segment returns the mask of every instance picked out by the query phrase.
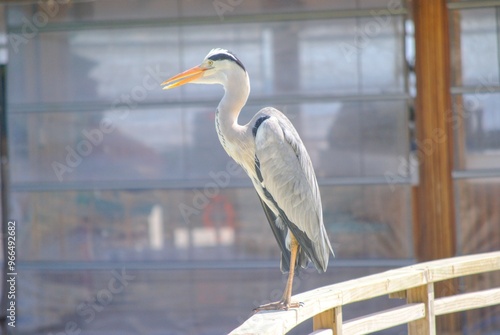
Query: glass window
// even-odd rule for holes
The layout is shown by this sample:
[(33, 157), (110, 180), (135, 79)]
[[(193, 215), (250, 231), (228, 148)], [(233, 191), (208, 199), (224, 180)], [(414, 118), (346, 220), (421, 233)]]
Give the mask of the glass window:
[[(498, 203), (500, 188), (500, 112), (498, 108), (500, 96), (498, 92), (499, 80), (499, 59), (498, 48), (499, 34), (498, 7), (488, 7), (457, 10), (450, 11), (451, 17), (452, 77), (455, 93), (453, 97), (454, 114), (450, 123), (454, 132), (455, 156), (455, 202), (457, 241), (457, 254), (471, 254), (498, 250), (500, 245), (500, 215)], [(464, 331), (473, 334), (480, 334), (498, 331), (497, 315), (499, 315), (499, 306), (464, 312), (462, 316)], [(463, 278), (460, 285), (468, 291), (476, 291), (498, 286), (500, 279), (498, 273), (487, 273)], [(480, 177), (486, 171), (491, 178)], [(472, 0), (466, 6), (474, 7)]]
[(384, 176), (389, 173), (397, 174), (402, 177), (406, 177), (406, 169), (402, 176), (399, 171), (400, 166), (408, 155), (409, 148), (406, 124), (408, 119), (405, 100), (398, 101), (338, 102), (327, 104), (310, 104), (304, 105), (303, 110), (301, 128), (305, 143), (316, 167), (317, 177), (353, 177)]
[(498, 108), (500, 101), (500, 94), (496, 93), (476, 93), (455, 96), (454, 106), (455, 112), (452, 120), (450, 120), (455, 133), (456, 159), (455, 165), (457, 169), (473, 170), (480, 169), (500, 169), (500, 111)]
[(175, 25), (180, 23), (176, 19), (192, 19), (189, 23), (193, 25), (198, 24), (197, 20), (211, 18), (217, 23), (223, 23), (226, 18), (235, 16), (252, 15), (294, 13), (302, 11), (337, 11), (357, 9), (389, 9), (394, 10), (401, 9), (404, 4), (401, 0), (359, 0), (354, 2), (349, 0), (327, 1), (329, 0), (302, 1), (283, 4), (271, 2), (265, 0), (247, 1), (210, 2), (202, 1), (171, 1), (151, 0), (139, 2), (135, 0), (109, 0), (102, 2), (74, 2), (40, 3), (36, 6), (16, 6), (10, 5), (8, 21), (10, 25), (16, 26), (23, 22), (22, 18), (31, 19), (38, 11), (50, 17), (50, 22), (64, 23), (97, 21), (99, 23), (106, 22), (105, 26), (125, 20), (130, 20), (132, 24), (138, 22), (144, 24), (153, 20), (171, 19)]
[(313, 94), (328, 93), (336, 95), (353, 94), (404, 93), (404, 75), (405, 71), (404, 56), (402, 52), (403, 34), (403, 21), (401, 17), (389, 17), (381, 23), (372, 17), (361, 19), (341, 19), (333, 21), (317, 21), (309, 23), (300, 33), (301, 41), (300, 50), (302, 75), (301, 80), (301, 91)]
[(459, 250), (460, 254), (468, 254), (492, 251), (497, 250), (500, 243), (500, 209), (498, 205), (498, 201), (500, 193), (500, 178), (492, 178), (486, 179), (477, 178), (473, 179), (463, 179), (455, 181), (456, 196), (456, 206)]
[(452, 53), (452, 60), (454, 61), (453, 82), (453, 86), (469, 86), (478, 87), (488, 85), (499, 85), (499, 64), (497, 26), (497, 9), (491, 8), (481, 8), (456, 11), (450, 11), (451, 15), (457, 16), (456, 20), (450, 20), (454, 25), (452, 29), (454, 34), (451, 38), (452, 46), (454, 49)]
[[(238, 326), (250, 316), (252, 309), (262, 304), (279, 299), (283, 292), (286, 278), (277, 268), (223, 269), (173, 269), (168, 270), (148, 268), (136, 270), (118, 266), (103, 270), (74, 270), (70, 272), (59, 269), (49, 271), (39, 268), (23, 269), (23, 276), (19, 276), (18, 288), (21, 295), (18, 301), (23, 312), (19, 317), (27, 331), (37, 331), (41, 328), (49, 334), (63, 332), (66, 325), (91, 335), (106, 333), (129, 334), (149, 334), (161, 332), (169, 334), (226, 334)], [(361, 277), (376, 272), (387, 271), (388, 267), (358, 268), (338, 267), (321, 275), (314, 271), (302, 271), (294, 280), (294, 288), (298, 291), (306, 291), (352, 277)], [(371, 313), (380, 309), (389, 309), (401, 303), (396, 299), (380, 298), (367, 304), (347, 306), (343, 311), (344, 319), (350, 319), (358, 315)], [(312, 326), (310, 321), (289, 333), (293, 335), (311, 332)]]
[[(455, 181), (455, 199), (457, 230), (457, 239), (458, 253), (462, 255), (494, 251), (498, 250), (500, 243), (500, 209), (498, 200), (500, 196), (500, 178), (484, 178), (460, 179)], [(500, 306), (485, 308), (464, 312), (462, 318), (464, 322), (463, 329), (472, 334), (481, 334), (498, 331), (499, 327), (497, 320), (500, 310)], [(461, 288), (472, 292), (500, 286), (500, 273), (496, 271), (462, 278)]]
[[(279, 262), (279, 249), (268, 225), (255, 191), (251, 188), (226, 188), (234, 171), (240, 172), (230, 164), (226, 170), (214, 172), (203, 187), (186, 190), (120, 191), (84, 191), (18, 192), (15, 197), (19, 219), (23, 224), (19, 235), (24, 237), (26, 245), (19, 253), (19, 261), (104, 261), (153, 260), (173, 261), (259, 259), (267, 259)], [(334, 248), (339, 258), (412, 258), (409, 212), (409, 190), (407, 186), (392, 188), (387, 185), (367, 186), (326, 186), (321, 188), (325, 224)], [(390, 209), (385, 205), (388, 199), (392, 199)]]
[[(211, 171), (222, 171), (231, 160), (221, 147), (215, 129), (215, 107), (181, 107), (177, 105), (161, 108), (118, 108), (95, 112), (90, 111), (74, 112), (13, 113), (9, 120), (11, 141), (12, 169), (11, 176), (14, 182), (50, 182), (121, 181), (125, 180), (136, 181), (158, 180), (169, 181), (207, 180)], [(247, 176), (240, 172), (235, 178), (246, 180)], [(247, 109), (256, 111), (261, 108), (250, 104)], [(242, 115), (243, 122), (247, 120), (250, 115)]]
[[(12, 165), (12, 179), (16, 182), (43, 182), (145, 180), (206, 180), (210, 171), (223, 170), (230, 159), (220, 145), (214, 126), (215, 107), (187, 107), (143, 108), (139, 107), (135, 109), (123, 108), (109, 109), (98, 112), (85, 111), (75, 112), (13, 113), (9, 120), (10, 132), (13, 139), (11, 143)], [(316, 167), (318, 178), (383, 176), (388, 172), (396, 172), (408, 153), (406, 101), (394, 101), (314, 103), (299, 105), (293, 103), (278, 107), (288, 116), (299, 130)], [(246, 122), (261, 106), (250, 103), (245, 109), (240, 122)], [(237, 177), (247, 179), (242, 174)]]
[[(405, 58), (404, 15), (386, 15), (390, 9), (401, 8), (401, 3), (393, 0), (271, 2), (267, 1), (234, 1), (222, 9), (216, 6), (220, 1), (107, 0), (94, 2), (48, 3), (8, 5), (6, 13), (10, 40), (7, 79), (13, 215), (19, 222), (19, 266), (23, 273), (19, 282), (20, 328), (22, 333), (63, 332), (68, 323), (90, 334), (112, 331), (146, 333), (167, 329), (172, 334), (196, 333), (225, 334), (246, 319), (253, 308), (282, 294), (284, 276), (279, 273), (280, 253), (248, 176), (222, 150), (214, 126), (215, 110), (224, 92), (220, 86), (189, 85), (163, 92), (160, 82), (201, 62), (211, 48), (222, 47), (234, 51), (246, 66), (251, 82), (251, 94), (238, 122), (245, 124), (264, 106), (273, 106), (284, 112), (296, 127), (311, 156), (320, 184), (325, 225), (337, 257), (332, 263), (335, 269), (322, 276), (309, 268), (296, 278), (295, 292), (384, 270), (390, 265), (408, 264), (413, 257), (411, 219), (411, 187), (406, 179), (397, 185), (386, 183), (387, 172), (406, 178), (407, 168), (400, 168), (409, 156), (407, 72)], [(131, 275), (130, 284), (117, 294), (106, 293), (118, 270)], [(37, 23), (36, 31), (27, 36), (25, 25)], [(93, 299), (101, 299), (96, 311), (88, 308)], [(383, 306), (395, 305), (385, 298)], [(46, 23), (35, 20), (48, 16)], [(114, 314), (126, 315), (117, 321)]]
[(383, 259), (398, 258), (411, 258), (413, 254), (409, 205), (410, 199), (410, 186), (399, 186), (392, 188), (387, 185), (371, 185), (369, 186), (333, 186), (321, 188), (325, 226), (331, 234), (331, 240), (335, 252), (339, 259), (354, 258), (379, 258)]

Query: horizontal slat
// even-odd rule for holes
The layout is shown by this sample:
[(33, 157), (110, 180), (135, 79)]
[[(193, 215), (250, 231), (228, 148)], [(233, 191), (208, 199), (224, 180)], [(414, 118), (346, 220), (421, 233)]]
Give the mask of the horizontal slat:
[(322, 330), (317, 330), (309, 334), (310, 335), (333, 335), (333, 331), (330, 329), (320, 329)]
[(436, 315), (440, 315), (463, 311), (473, 309), (485, 307), (500, 304), (500, 288), (491, 289), (477, 292), (468, 293), (436, 299), (434, 303), (434, 311)]
[(343, 335), (356, 334), (363, 334), (382, 330), (420, 319), (425, 317), (425, 305), (422, 303), (415, 303), (372, 314), (345, 322), (343, 326)]

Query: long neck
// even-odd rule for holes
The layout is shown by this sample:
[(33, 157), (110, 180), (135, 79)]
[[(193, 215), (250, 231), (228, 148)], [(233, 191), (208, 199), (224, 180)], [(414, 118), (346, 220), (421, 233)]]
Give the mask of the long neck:
[(218, 134), (222, 144), (231, 156), (227, 146), (227, 142), (232, 142), (238, 140), (244, 129), (244, 127), (238, 124), (238, 115), (245, 104), (249, 96), (250, 90), (249, 78), (245, 71), (233, 71), (228, 77), (226, 82), (223, 84), (225, 93), (218, 106), (216, 118), (216, 126)]

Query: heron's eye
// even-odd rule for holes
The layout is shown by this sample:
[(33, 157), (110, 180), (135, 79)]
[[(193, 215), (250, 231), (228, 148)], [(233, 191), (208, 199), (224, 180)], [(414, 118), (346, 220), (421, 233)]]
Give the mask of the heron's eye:
[(207, 62), (209, 66), (213, 66), (214, 62), (213, 60), (208, 60), (208, 62)]

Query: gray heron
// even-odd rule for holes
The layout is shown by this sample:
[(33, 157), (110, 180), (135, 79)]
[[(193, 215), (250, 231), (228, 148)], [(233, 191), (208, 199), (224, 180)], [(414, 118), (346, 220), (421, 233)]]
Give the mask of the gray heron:
[(280, 268), (283, 273), (289, 272), (288, 278), (283, 295), (280, 301), (260, 306), (255, 310), (286, 310), (299, 307), (300, 303), (291, 301), (292, 287), (295, 268), (299, 266), (305, 268), (310, 260), (320, 273), (327, 270), (329, 256), (333, 251), (323, 221), (321, 198), (312, 163), (303, 143), (289, 119), (282, 112), (270, 107), (263, 108), (245, 125), (238, 124), (238, 117), (249, 96), (250, 90), (249, 76), (242, 62), (232, 53), (224, 49), (212, 49), (201, 64), (170, 78), (162, 83), (163, 89), (169, 89), (189, 83), (200, 84), (219, 84), (223, 86), (225, 93), (216, 110), (215, 126), (220, 141), (226, 152), (243, 168), (250, 178), (258, 194), (265, 213), (282, 254)]

